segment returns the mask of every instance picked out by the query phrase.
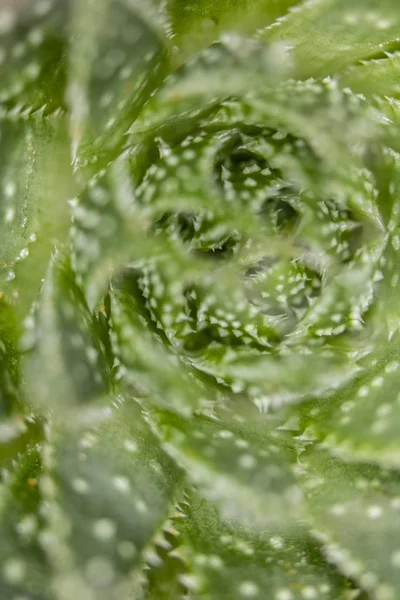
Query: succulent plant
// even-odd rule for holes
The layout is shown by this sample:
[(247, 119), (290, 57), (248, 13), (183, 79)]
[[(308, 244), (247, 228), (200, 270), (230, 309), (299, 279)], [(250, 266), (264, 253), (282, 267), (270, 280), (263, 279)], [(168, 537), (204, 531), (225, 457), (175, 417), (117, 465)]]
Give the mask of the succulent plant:
[(399, 10), (394, 0), (53, 0), (1, 0), (0, 13), (0, 600), (398, 600), (400, 596), (400, 305), (398, 299), (400, 279), (400, 91)]

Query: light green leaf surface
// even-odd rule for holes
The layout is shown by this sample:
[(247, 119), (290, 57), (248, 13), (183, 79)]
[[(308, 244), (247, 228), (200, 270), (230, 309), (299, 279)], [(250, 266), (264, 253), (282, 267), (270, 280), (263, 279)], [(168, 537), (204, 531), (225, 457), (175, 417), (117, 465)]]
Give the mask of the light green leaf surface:
[(48, 264), (50, 255), (56, 246), (62, 245), (68, 236), (69, 214), (67, 201), (74, 187), (70, 177), (68, 158), (68, 151), (65, 145), (66, 127), (61, 118), (53, 116), (48, 118), (4, 119), (0, 125), (2, 144), (1, 148), (2, 156), (0, 171), (2, 194), (0, 204), (1, 218), (0, 222), (2, 243), (1, 252), (0, 290), (6, 301), (16, 306), (19, 317), (26, 317), (30, 307), (37, 295)]
[(43, 519), (40, 509), (40, 494), (37, 484), (41, 469), (40, 450), (31, 448), (18, 462), (14, 470), (1, 485), (0, 492), (1, 513), (0, 528), (2, 542), (0, 552), (0, 581), (1, 589), (4, 600), (10, 600), (15, 597), (28, 595), (34, 600), (49, 600), (54, 598), (51, 592), (49, 574), (49, 567), (38, 539), (44, 528)]
[[(298, 409), (300, 420), (294, 422), (294, 428), (302, 433), (308, 430), (321, 439), (325, 440), (335, 453), (352, 460), (366, 460), (380, 463), (389, 467), (399, 467), (398, 439), (399, 407), (399, 350), (398, 333), (379, 356), (368, 356), (361, 361), (365, 363), (353, 381), (343, 387), (340, 391), (306, 403)], [(367, 352), (372, 350), (366, 347)]]
[(295, 65), (294, 70), (295, 76), (301, 78), (331, 76), (348, 66), (362, 60), (370, 59), (396, 48), (398, 35), (399, 17), (395, 0), (386, 0), (378, 4), (375, 0), (368, 0), (351, 4), (344, 0), (306, 0), (260, 34), (263, 39), (287, 42)]
[(280, 16), (285, 14), (289, 7), (297, 4), (298, 0), (222, 0), (216, 3), (211, 0), (166, 0), (167, 12), (170, 16), (170, 27), (174, 42), (179, 48), (178, 56), (180, 60), (196, 50), (210, 44), (224, 35), (251, 34), (255, 28), (268, 25)]
[(306, 0), (151, 0), (4, 0), (0, 10), (0, 598), (14, 600), (398, 600), (400, 590), (399, 497), (399, 287), (400, 211), (398, 8), (394, 1)]
[[(53, 407), (57, 411), (69, 411), (74, 407), (87, 404), (92, 400), (106, 395), (111, 384), (105, 355), (106, 349), (102, 341), (96, 334), (96, 317), (90, 311), (69, 262), (61, 257), (55, 257), (48, 269), (35, 316), (30, 319), (30, 326), (23, 339), (26, 344), (30, 344), (32, 348), (25, 361), (25, 368), (28, 379), (28, 389), (35, 389), (35, 395), (31, 404), (37, 403), (40, 408)], [(42, 374), (38, 379), (37, 373)]]
[(35, 112), (46, 114), (62, 112), (65, 107), (64, 97), (66, 76), (66, 56), (68, 44), (68, 23), (71, 1), (39, 0), (32, 2), (21, 0), (3, 0), (0, 15), (0, 68), (2, 85), (0, 95), (1, 112), (5, 110), (15, 115), (29, 114)]
[(306, 495), (311, 523), (318, 537), (324, 541), (326, 558), (341, 568), (345, 574), (358, 580), (363, 587), (368, 590), (370, 595), (378, 600), (390, 600), (396, 598), (399, 584), (399, 542), (398, 538), (400, 481), (397, 472), (382, 470), (375, 466), (347, 463), (331, 457), (324, 451), (317, 447), (308, 451), (301, 457), (304, 485), (307, 491)]
[(176, 547), (169, 551), (164, 564), (149, 570), (148, 598), (168, 599), (168, 590), (174, 590), (177, 584), (169, 579), (169, 569), (175, 568), (178, 582), (196, 599), (212, 600), (253, 598), (260, 600), (265, 598), (299, 600), (305, 598), (319, 598), (328, 600), (343, 600), (353, 598), (364, 598), (349, 581), (337, 575), (333, 567), (324, 561), (318, 544), (307, 536), (302, 527), (297, 527), (288, 533), (277, 528), (270, 527), (261, 534), (254, 533), (223, 518), (214, 504), (189, 495), (183, 507), (183, 512), (174, 519), (173, 528), (175, 539), (170, 535)]
[[(138, 115), (150, 94), (161, 82), (167, 71), (168, 53), (163, 36), (164, 32), (157, 18), (157, 11), (151, 10), (150, 1), (147, 11), (141, 7), (141, 2), (135, 3), (125, 0), (104, 0), (94, 3), (84, 1), (74, 2), (72, 22), (72, 37), (70, 46), (67, 97), (70, 115), (71, 150), (75, 168), (84, 167), (97, 171), (112, 158), (116, 156), (121, 148), (125, 132)], [(86, 26), (89, 21), (92, 27), (88, 31)]]
[(295, 483), (293, 472), (295, 454), (291, 448), (274, 433), (267, 419), (256, 421), (255, 416), (251, 417), (251, 406), (246, 409), (248, 423), (242, 423), (234, 418), (224, 420), (201, 417), (188, 420), (166, 413), (159, 414), (156, 418), (157, 429), (161, 430), (166, 450), (187, 473), (189, 480), (200, 488), (207, 497), (220, 503), (222, 514), (230, 519), (245, 523), (249, 526), (256, 528), (273, 524), (282, 527), (290, 527), (292, 520), (301, 514), (301, 492)]
[[(3, 483), (0, 496), (4, 513), (0, 526), (2, 537), (2, 554), (0, 558), (0, 575), (4, 600), (12, 600), (19, 594), (27, 594), (30, 598), (48, 600), (69, 600), (77, 596), (82, 600), (131, 598), (132, 590), (140, 585), (140, 569), (149, 545), (171, 509), (174, 495), (179, 489), (180, 473), (159, 448), (155, 438), (150, 434), (141, 417), (139, 407), (133, 403), (117, 399), (114, 406), (99, 414), (98, 422), (85, 427), (82, 421), (74, 429), (47, 428), (46, 440), (34, 449), (27, 452), (21, 462)], [(13, 499), (16, 494), (18, 502)]]

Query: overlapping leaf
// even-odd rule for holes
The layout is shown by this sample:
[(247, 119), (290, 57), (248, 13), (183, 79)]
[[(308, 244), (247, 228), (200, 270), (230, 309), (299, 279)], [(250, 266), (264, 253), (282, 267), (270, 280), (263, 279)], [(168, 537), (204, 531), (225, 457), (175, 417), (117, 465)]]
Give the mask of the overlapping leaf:
[(118, 400), (113, 407), (103, 412), (96, 422), (85, 428), (81, 420), (74, 432), (56, 427), (40, 445), (26, 453), (15, 470), (3, 483), (1, 497), (3, 512), (0, 526), (3, 540), (1, 562), (2, 593), (5, 600), (10, 600), (18, 594), (45, 600), (54, 599), (69, 600), (77, 596), (82, 599), (105, 598), (131, 598), (132, 590), (140, 584), (140, 572), (147, 546), (167, 516), (180, 485), (180, 474), (162, 451), (144, 423), (137, 405)]
[(308, 509), (313, 526), (325, 544), (325, 554), (328, 560), (337, 565), (348, 575), (356, 578), (371, 595), (379, 600), (389, 600), (396, 598), (399, 584), (399, 550), (398, 546), (399, 500), (400, 483), (398, 473), (382, 470), (373, 465), (347, 463), (331, 457), (325, 452), (317, 448), (307, 452), (302, 459), (304, 470), (304, 484), (307, 489)]
[(302, 3), (290, 11), (288, 15), (279, 20), (259, 35), (268, 39), (284, 41), (290, 48), (290, 53), (294, 60), (296, 77), (302, 78), (334, 75), (345, 67), (364, 59), (369, 59), (380, 56), (382, 52), (391, 50), (397, 46), (398, 14), (394, 0), (387, 0), (378, 5), (374, 0), (349, 5), (345, 0), (325, 0), (317, 2), (310, 0)]
[[(270, 527), (261, 534), (256, 534), (223, 518), (214, 504), (190, 495), (183, 506), (183, 512), (173, 520), (175, 539), (170, 534), (171, 544), (175, 546), (168, 553), (164, 564), (152, 569), (149, 573), (148, 597), (164, 599), (177, 596), (177, 590), (186, 588), (193, 598), (210, 599), (276, 598), (282, 600), (296, 600), (301, 598), (339, 600), (364, 597), (352, 583), (336, 573), (333, 567), (324, 561), (317, 543), (308, 537), (301, 526), (288, 533)], [(177, 578), (178, 582), (170, 577), (171, 570)]]
[[(1, 232), (0, 345), (0, 506), (0, 585), (5, 600), (88, 600), (260, 598), (265, 599), (396, 600), (400, 587), (400, 549), (397, 543), (399, 496), (398, 465), (398, 292), (399, 210), (397, 7), (393, 0), (347, 3), (343, 0), (195, 2), (126, 0), (7, 2), (0, 8), (0, 228)], [(324, 448), (310, 442), (324, 439)]]
[[(301, 493), (295, 483), (293, 472), (295, 454), (291, 448), (274, 433), (267, 419), (257, 422), (248, 414), (248, 423), (235, 422), (234, 418), (222, 420), (215, 418), (199, 417), (189, 420), (165, 413), (158, 413), (157, 428), (161, 430), (166, 449), (182, 468), (185, 469), (190, 480), (205, 492), (207, 497), (220, 503), (222, 514), (229, 518), (257, 528), (263, 525), (277, 524), (282, 528), (290, 526), (292, 519), (301, 514)], [(249, 406), (247, 413), (252, 413)]]

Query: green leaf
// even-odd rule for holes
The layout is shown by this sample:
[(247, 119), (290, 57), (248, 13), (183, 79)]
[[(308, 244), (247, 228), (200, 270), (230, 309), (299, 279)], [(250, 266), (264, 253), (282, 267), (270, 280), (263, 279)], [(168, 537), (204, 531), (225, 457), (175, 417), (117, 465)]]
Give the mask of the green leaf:
[(316, 535), (324, 542), (325, 548), (324, 553), (329, 561), (339, 566), (343, 573), (357, 580), (368, 593), (379, 600), (391, 600), (397, 597), (400, 573), (399, 567), (400, 561), (397, 528), (399, 522), (400, 492), (400, 481), (397, 472), (383, 470), (373, 465), (348, 463), (329, 456), (326, 452), (317, 447), (311, 449), (302, 455), (303, 479), (311, 523)]
[[(366, 460), (392, 467), (399, 466), (398, 429), (400, 417), (400, 404), (398, 399), (399, 377), (399, 345), (398, 334), (390, 341), (379, 354), (373, 351), (374, 346), (366, 347), (367, 355), (361, 363), (360, 372), (351, 382), (338, 391), (317, 400), (310, 401), (299, 407), (300, 421), (296, 423), (295, 429), (302, 430), (309, 428), (320, 438), (325, 440), (337, 453), (353, 460)], [(378, 338), (375, 344), (382, 343), (385, 338)]]
[(33, 450), (27, 452), (17, 469), (5, 482), (1, 491), (2, 513), (0, 528), (4, 542), (1, 547), (0, 572), (4, 600), (12, 600), (17, 594), (28, 595), (36, 600), (71, 599), (76, 595), (82, 600), (131, 598), (132, 590), (140, 584), (141, 564), (151, 543), (169, 512), (173, 497), (179, 489), (180, 474), (160, 448), (141, 417), (139, 407), (133, 403), (117, 399), (114, 406), (98, 415), (97, 422), (85, 427), (82, 421), (76, 424), (75, 430), (57, 427), (47, 428), (47, 440)]
[[(319, 545), (309, 538), (305, 530), (299, 526), (288, 532), (273, 528), (255, 533), (222, 517), (217, 507), (212, 503), (190, 494), (183, 507), (183, 512), (174, 519), (172, 529), (177, 545), (168, 554), (165, 564), (151, 570), (148, 575), (150, 582), (148, 593), (151, 599), (177, 598), (179, 594), (169, 595), (176, 587), (176, 582), (170, 580), (169, 571), (178, 560), (183, 562), (184, 568), (178, 575), (178, 581), (194, 599), (212, 600), (253, 598), (260, 600), (267, 597), (279, 600), (294, 600), (298, 598), (320, 598), (326, 600), (341, 600), (365, 597), (355, 591), (353, 585), (326, 563), (320, 553)], [(167, 541), (171, 539), (166, 531)]]
[[(141, 416), (139, 407), (131, 400), (117, 399), (111, 409), (104, 411), (98, 424), (76, 432), (65, 432), (55, 438), (55, 448), (49, 476), (51, 480), (42, 482), (46, 487), (52, 480), (54, 492), (49, 486), (50, 503), (53, 495), (53, 514), (49, 513), (49, 528), (62, 537), (62, 544), (68, 544), (71, 563), (69, 571), (63, 562), (55, 561), (55, 569), (59, 571), (61, 589), (74, 581), (74, 574), (78, 574), (91, 591), (90, 598), (131, 598), (133, 591), (140, 581), (141, 562), (145, 559), (148, 546), (166, 518), (173, 504), (173, 499), (180, 489), (180, 474), (171, 461), (160, 449), (157, 442)], [(46, 543), (46, 551), (52, 558), (53, 548), (50, 539)], [(58, 512), (65, 524), (64, 530), (59, 531)]]
[[(27, 356), (24, 367), (28, 380), (29, 389), (35, 390), (35, 396), (32, 401), (43, 408), (52, 406), (58, 411), (70, 411), (74, 407), (88, 405), (89, 401), (100, 397), (105, 398), (111, 384), (109, 369), (106, 358), (106, 350), (101, 339), (97, 337), (96, 318), (89, 310), (85, 298), (67, 259), (55, 258), (49, 268), (36, 308), (36, 319), (32, 319), (30, 336), (27, 341), (34, 348)], [(43, 375), (39, 378), (35, 375), (39, 372)]]
[(0, 151), (2, 155), (0, 174), (2, 193), (0, 204), (0, 224), (2, 243), (0, 255), (1, 268), (0, 290), (9, 303), (15, 306), (19, 318), (25, 318), (38, 292), (48, 264), (50, 255), (55, 246), (64, 243), (68, 234), (69, 216), (67, 201), (74, 188), (70, 178), (68, 150), (65, 140), (66, 131), (65, 124), (61, 117), (50, 117), (45, 119), (30, 118), (22, 120), (3, 119), (0, 123), (2, 144)]
[(359, 61), (379, 56), (385, 51), (389, 51), (397, 46), (397, 33), (399, 22), (397, 6), (394, 0), (387, 0), (378, 5), (374, 0), (367, 0), (349, 5), (346, 0), (308, 0), (295, 7), (285, 16), (260, 33), (262, 39), (286, 42), (291, 56), (294, 62), (294, 77), (301, 79), (312, 77), (324, 77), (333, 75), (344, 68)]
[(217, 2), (210, 0), (191, 1), (177, 0), (167, 0), (167, 8), (171, 22), (171, 32), (174, 42), (178, 47), (180, 51), (178, 55), (180, 60), (187, 57), (196, 50), (206, 46), (225, 35), (240, 33), (252, 33), (256, 27), (264, 26), (272, 22), (286, 12), (288, 8), (296, 4), (299, 0), (221, 0)]
[(199, 407), (206, 390), (200, 381), (196, 380), (190, 370), (177, 354), (162, 345), (160, 336), (154, 337), (144, 329), (136, 313), (134, 301), (127, 295), (123, 293), (120, 297), (112, 295), (112, 328), (115, 335), (114, 344), (117, 370), (116, 377), (117, 381), (121, 379), (121, 387), (136, 396), (144, 396), (150, 404), (170, 409), (184, 415), (188, 415)]
[(269, 21), (275, 19), (284, 13), (288, 7), (294, 4), (294, 0), (279, 0), (275, 2), (268, 0), (258, 0), (252, 3), (247, 0), (234, 0), (229, 3), (225, 0), (217, 4), (209, 0), (191, 1), (185, 3), (181, 0), (169, 0), (167, 4), (168, 10), (172, 16), (175, 35), (188, 37), (196, 34), (193, 28), (200, 28), (206, 36), (208, 30), (208, 43), (219, 37), (219, 33), (227, 28), (252, 31), (255, 25), (254, 20), (262, 18)]
[(399, 344), (399, 193), (398, 8), (394, 0), (347, 3), (343, 0), (64, 0), (4, 0), (0, 13), (0, 587), (3, 600), (229, 600), (398, 600), (400, 553), (396, 535), (400, 502), (398, 430)]
[(167, 412), (155, 414), (156, 429), (161, 432), (165, 449), (186, 472), (190, 481), (197, 486), (209, 498), (220, 504), (222, 513), (227, 518), (241, 522), (256, 528), (268, 525), (290, 526), (292, 519), (301, 514), (301, 494), (296, 486), (292, 469), (296, 454), (272, 429), (268, 419), (257, 418), (256, 412), (251, 406), (245, 406), (246, 421), (237, 414), (230, 415), (228, 411), (221, 418), (200, 416), (190, 419), (185, 419)]
[(50, 589), (50, 583), (48, 575), (48, 565), (38, 539), (43, 528), (43, 519), (40, 509), (40, 494), (37, 483), (42, 471), (39, 449), (35, 448), (25, 452), (18, 462), (12, 474), (3, 479), (0, 489), (0, 502), (1, 506), (0, 529), (2, 542), (0, 546), (0, 584), (4, 600), (10, 600), (18, 596), (22, 597), (27, 595), (34, 600), (48, 600), (53, 598)]
[[(168, 54), (159, 24), (156, 19), (146, 19), (147, 14), (156, 15), (154, 11), (140, 11), (140, 5), (123, 0), (112, 1), (102, 0), (95, 3), (76, 1), (74, 5), (72, 24), (72, 43), (70, 47), (67, 98), (69, 108), (72, 157), (76, 167), (88, 168), (90, 172), (97, 171), (111, 159), (117, 156), (122, 147), (124, 134), (167, 72)], [(92, 26), (87, 29), (88, 21)]]
[(2, 298), (0, 300), (0, 414), (2, 418), (11, 414), (20, 402), (20, 377), (19, 358), (17, 350), (17, 326), (15, 318), (12, 311)]
[(70, 0), (61, 1), (53, 0), (39, 0), (35, 2), (14, 2), (10, 0), (4, 0), (1, 7), (0, 20), (0, 63), (2, 87), (0, 93), (1, 110), (8, 109), (15, 114), (27, 114), (39, 110), (43, 114), (62, 111), (65, 107), (64, 97), (66, 76), (66, 62), (65, 58), (68, 42), (67, 25), (70, 9)]
[(344, 87), (348, 86), (357, 93), (363, 94), (369, 99), (373, 99), (374, 96), (389, 97), (397, 98), (400, 90), (400, 56), (397, 51), (392, 53), (387, 53), (378, 59), (365, 61), (361, 64), (357, 64), (350, 67), (343, 72), (340, 77), (340, 84)]

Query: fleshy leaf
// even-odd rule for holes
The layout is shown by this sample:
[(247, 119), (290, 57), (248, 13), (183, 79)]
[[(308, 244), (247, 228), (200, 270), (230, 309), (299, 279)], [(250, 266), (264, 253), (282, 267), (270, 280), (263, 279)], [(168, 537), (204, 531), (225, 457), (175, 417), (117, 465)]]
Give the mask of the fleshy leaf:
[(26, 317), (38, 292), (48, 264), (50, 255), (55, 245), (62, 245), (68, 235), (69, 215), (67, 200), (75, 187), (70, 178), (68, 148), (65, 142), (66, 128), (62, 118), (53, 116), (45, 119), (29, 118), (22, 120), (12, 120), (8, 118), (0, 120), (2, 159), (0, 169), (2, 192), (0, 204), (1, 218), (0, 223), (2, 243), (1, 252), (0, 290), (6, 300), (15, 306), (18, 316), (22, 318)]
[(10, 415), (20, 402), (20, 385), (21, 375), (19, 366), (18, 343), (17, 335), (18, 329), (15, 318), (12, 311), (2, 298), (0, 298), (0, 412), (1, 418)]
[[(398, 334), (379, 355), (373, 353), (373, 358), (367, 355), (361, 362), (365, 363), (357, 376), (340, 390), (324, 397), (306, 403), (298, 409), (301, 418), (295, 428), (302, 432), (308, 428), (320, 438), (325, 439), (335, 452), (354, 460), (368, 460), (389, 466), (398, 467), (400, 458), (397, 443), (400, 418), (400, 406), (398, 394), (400, 361), (399, 363)], [(376, 344), (382, 343), (385, 338), (378, 338)], [(373, 351), (373, 345), (368, 352)]]
[(65, 58), (68, 42), (67, 24), (70, 8), (70, 0), (38, 0), (34, 2), (5, 0), (1, 4), (0, 21), (0, 68), (2, 85), (0, 92), (0, 102), (1, 110), (10, 110), (15, 114), (29, 113), (40, 110), (42, 114), (47, 114), (65, 109), (64, 97), (66, 76), (66, 62)]
[(38, 487), (38, 479), (42, 472), (39, 449), (29, 449), (20, 459), (13, 472), (4, 481), (4, 474), (0, 490), (1, 515), (0, 520), (0, 531), (2, 542), (0, 546), (0, 581), (2, 597), (6, 600), (11, 600), (16, 597), (28, 597), (34, 600), (53, 600), (48, 573), (49, 566), (38, 540), (40, 533), (43, 529), (43, 520), (40, 509), (41, 503), (40, 493)]
[(386, 55), (378, 59), (365, 61), (361, 64), (354, 65), (342, 73), (340, 77), (340, 82), (343, 87), (348, 86), (357, 93), (361, 93), (371, 100), (374, 96), (379, 96), (383, 97), (387, 96), (397, 98), (400, 91), (400, 55), (397, 51), (393, 53), (386, 53)]
[(0, 454), (0, 596), (8, 600), (205, 600), (258, 598), (265, 600), (398, 600), (400, 556), (396, 535), (400, 502), (398, 430), (399, 337), (400, 165), (398, 81), (398, 8), (394, 0), (355, 2), (351, 7), (343, 0), (187, 0), (4, 0), (0, 12)]
[(210, 0), (166, 0), (167, 10), (170, 17), (170, 33), (179, 49), (179, 61), (181, 61), (196, 50), (206, 46), (225, 35), (234, 34), (252, 33), (255, 28), (269, 24), (286, 12), (288, 8), (296, 4), (299, 0), (281, 0), (277, 1), (265, 0), (221, 0), (217, 2)]
[[(53, 406), (59, 411), (70, 411), (73, 406), (85, 405), (91, 400), (100, 396), (105, 397), (111, 384), (109, 370), (102, 341), (96, 335), (96, 316), (90, 312), (69, 261), (60, 257), (54, 259), (48, 270), (36, 309), (36, 318), (32, 318), (30, 336), (25, 342), (33, 346), (33, 350), (26, 356), (25, 367), (30, 388), (36, 390), (36, 397), (32, 400), (40, 406)], [(41, 372), (41, 377), (37, 378), (37, 372)]]
[(141, 417), (139, 408), (132, 400), (129, 404), (118, 398), (113, 407), (99, 415), (98, 421), (85, 428), (81, 420), (74, 432), (55, 427), (53, 431), (47, 427), (46, 441), (33, 450), (27, 452), (17, 470), (4, 482), (1, 492), (3, 511), (0, 526), (3, 541), (0, 574), (4, 600), (12, 600), (19, 594), (38, 600), (70, 600), (77, 595), (81, 600), (108, 599), (130, 599), (135, 586), (139, 586), (141, 565), (147, 550), (169, 512), (175, 492), (179, 490), (180, 474), (160, 448)]
[(399, 18), (395, 0), (389, 0), (378, 5), (374, 0), (367, 0), (361, 3), (348, 4), (347, 0), (308, 0), (293, 8), (288, 14), (259, 34), (265, 39), (286, 42), (290, 49), (290, 54), (295, 62), (295, 78), (305, 79), (309, 77), (323, 77), (335, 74), (345, 67), (360, 61), (378, 56), (385, 51), (389, 51), (397, 45)]
[(151, 403), (187, 415), (198, 409), (206, 392), (206, 388), (194, 376), (177, 354), (162, 346), (160, 336), (153, 336), (145, 330), (136, 312), (136, 308), (132, 298), (123, 293), (120, 298), (112, 296), (112, 326), (114, 334), (114, 349), (117, 371), (115, 378), (121, 381), (121, 387), (138, 396), (144, 396)]
[[(98, 425), (90, 426), (76, 435), (70, 432), (62, 433), (56, 441), (49, 476), (54, 486), (54, 512), (49, 519), (49, 528), (58, 531), (57, 510), (65, 523), (64, 543), (68, 542), (72, 564), (70, 574), (63, 563), (54, 565), (59, 571), (61, 589), (68, 586), (69, 578), (73, 583), (74, 573), (79, 575), (91, 592), (90, 598), (131, 598), (134, 589), (140, 580), (140, 568), (148, 546), (167, 516), (180, 485), (180, 474), (167, 456), (160, 450), (157, 442), (141, 417), (139, 407), (131, 400), (116, 399), (114, 404)], [(53, 549), (50, 537), (45, 543), (47, 552), (52, 556)], [(41, 486), (48, 485), (48, 481), (43, 481)], [(51, 486), (49, 491), (51, 503)]]
[(257, 528), (265, 525), (278, 524), (282, 527), (290, 525), (292, 519), (301, 513), (301, 494), (296, 486), (292, 470), (295, 454), (271, 427), (267, 419), (255, 420), (256, 411), (249, 405), (246, 411), (246, 422), (241, 422), (239, 415), (237, 421), (233, 415), (229, 420), (200, 416), (190, 419), (184, 419), (166, 412), (157, 414), (155, 420), (158, 429), (161, 433), (165, 448), (182, 468), (186, 471), (190, 481), (201, 489), (207, 497), (220, 503), (222, 513), (229, 518)]
[(398, 533), (400, 498), (400, 481), (397, 472), (383, 470), (373, 465), (348, 463), (332, 457), (318, 447), (313, 448), (302, 455), (303, 479), (311, 522), (316, 534), (325, 544), (324, 553), (329, 561), (339, 566), (341, 570), (349, 576), (358, 580), (361, 586), (378, 600), (394, 600), (397, 596), (400, 573), (400, 558)]
[(176, 515), (169, 533), (167, 528), (165, 536), (175, 547), (169, 551), (164, 564), (150, 570), (148, 574), (149, 584), (147, 591), (150, 600), (170, 598), (168, 591), (177, 587), (177, 582), (171, 581), (169, 569), (174, 565), (183, 564), (182, 572), (177, 571), (177, 581), (194, 599), (215, 600), (229, 599), (240, 600), (247, 598), (261, 599), (292, 600), (317, 598), (323, 600), (345, 600), (366, 598), (346, 578), (337, 573), (333, 567), (324, 561), (318, 544), (308, 536), (302, 527), (297, 527), (288, 533), (271, 527), (262, 532), (256, 533), (223, 518), (215, 505), (193, 495), (189, 495), (182, 508), (182, 513)]
[[(168, 54), (159, 24), (146, 19), (145, 15), (156, 13), (149, 10), (144, 12), (140, 10), (140, 4), (126, 0), (102, 0), (95, 3), (75, 1), (72, 23), (72, 41), (69, 56), (70, 63), (67, 96), (70, 113), (70, 124), (72, 157), (76, 167), (85, 167), (97, 171), (121, 150), (124, 134), (139, 113), (149, 96), (160, 83), (167, 70)], [(88, 21), (92, 26), (87, 28)]]

